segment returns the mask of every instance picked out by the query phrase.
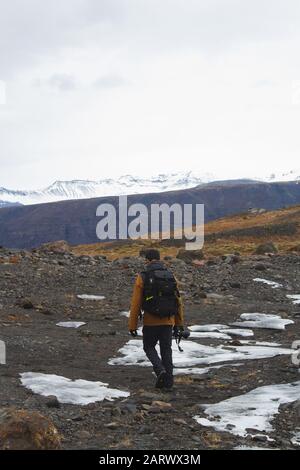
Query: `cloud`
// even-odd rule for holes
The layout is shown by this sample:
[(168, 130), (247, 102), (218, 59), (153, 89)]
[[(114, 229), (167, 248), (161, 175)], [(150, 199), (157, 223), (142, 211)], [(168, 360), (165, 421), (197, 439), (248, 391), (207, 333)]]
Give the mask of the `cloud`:
[(188, 0), (150, 0), (63, 0), (53, 0), (47, 3), (36, 0), (11, 0), (2, 4), (0, 18), (0, 77), (4, 79), (33, 64), (55, 57), (67, 48), (85, 48), (95, 45), (109, 50), (117, 47), (125, 49), (128, 54), (141, 56), (159, 52), (191, 49), (203, 52), (218, 53), (228, 47), (239, 48), (244, 42), (276, 38), (297, 33), (300, 8), (299, 0), (290, 0), (286, 3), (282, 0), (253, 0), (245, 3), (238, 0)]
[(6, 83), (6, 103), (0, 109), (1, 185), (16, 187), (37, 186), (49, 185), (54, 179), (96, 179), (118, 173), (155, 173), (199, 168), (223, 176), (249, 176), (272, 171), (273, 165), (279, 170), (294, 166), (299, 153), (299, 136), (298, 127), (300, 107), (293, 105), (293, 83), (300, 79), (300, 32), (299, 24), (300, 4), (299, 0), (253, 0), (249, 2), (233, 0), (52, 0), (48, 3), (38, 0), (12, 0), (2, 3), (0, 14), (0, 79)]
[(53, 74), (53, 75), (49, 77), (50, 78), (44, 80), (42, 79), (37, 79), (33, 81), (34, 86), (39, 87), (46, 87), (56, 91), (65, 92), (71, 91), (76, 89), (77, 86), (76, 79), (74, 76), (66, 74)]
[(74, 90), (76, 86), (75, 82), (75, 78), (73, 76), (65, 74), (66, 75), (58, 74), (57, 75), (53, 75), (49, 80), (49, 85), (54, 88), (55, 88), (61, 91), (67, 91)]
[(94, 86), (97, 88), (116, 88), (130, 85), (131, 83), (129, 80), (121, 76), (113, 75), (107, 75), (99, 78), (94, 82)]
[(254, 82), (253, 87), (258, 88), (266, 88), (276, 86), (276, 82), (270, 79), (261, 79)]

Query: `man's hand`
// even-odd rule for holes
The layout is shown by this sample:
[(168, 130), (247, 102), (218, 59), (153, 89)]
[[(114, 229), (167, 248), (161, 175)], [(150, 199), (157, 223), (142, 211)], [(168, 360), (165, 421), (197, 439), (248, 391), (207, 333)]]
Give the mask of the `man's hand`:
[(137, 330), (130, 330), (130, 332), (131, 336), (136, 337), (138, 335)]
[(173, 329), (173, 336), (176, 338), (178, 338), (183, 331), (184, 331), (184, 327), (182, 326), (174, 326)]

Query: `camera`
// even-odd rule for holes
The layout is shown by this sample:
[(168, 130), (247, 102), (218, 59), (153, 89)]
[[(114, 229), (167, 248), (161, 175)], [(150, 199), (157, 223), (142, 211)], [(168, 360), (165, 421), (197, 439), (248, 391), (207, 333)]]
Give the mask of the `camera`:
[(185, 330), (179, 331), (178, 334), (179, 338), (182, 339), (188, 339), (190, 335), (190, 331), (186, 329)]
[(189, 338), (190, 334), (190, 331), (186, 329), (185, 329), (175, 326), (173, 329), (173, 333), (174, 337), (180, 340)]

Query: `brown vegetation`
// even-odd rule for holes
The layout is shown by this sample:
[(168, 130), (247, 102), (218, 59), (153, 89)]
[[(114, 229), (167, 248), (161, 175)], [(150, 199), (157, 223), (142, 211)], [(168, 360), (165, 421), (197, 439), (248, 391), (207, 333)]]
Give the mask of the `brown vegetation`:
[[(207, 223), (205, 227), (205, 240), (204, 251), (206, 256), (219, 256), (228, 253), (238, 252), (244, 255), (251, 255), (259, 244), (266, 243), (271, 240), (278, 248), (280, 252), (299, 251), (300, 243), (300, 205), (295, 206), (274, 211), (267, 211), (262, 213), (256, 212), (248, 212), (233, 216), (226, 217)], [(72, 250), (76, 255), (98, 255), (107, 256), (108, 259), (114, 259), (129, 256), (137, 256), (143, 247), (153, 247), (160, 248), (163, 256), (176, 256), (180, 248), (177, 240), (173, 243), (169, 241), (152, 240), (152, 241), (145, 240), (127, 241), (121, 241), (74, 246)]]

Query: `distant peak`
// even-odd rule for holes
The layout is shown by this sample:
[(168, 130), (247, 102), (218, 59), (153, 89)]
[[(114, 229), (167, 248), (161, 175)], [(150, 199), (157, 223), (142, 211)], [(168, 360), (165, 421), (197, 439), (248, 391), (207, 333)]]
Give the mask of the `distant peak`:
[(106, 177), (96, 180), (72, 179), (74, 180), (56, 180), (48, 187), (38, 190), (12, 190), (0, 187), (0, 198), (7, 203), (35, 204), (65, 200), (109, 196), (116, 196), (128, 194), (150, 193), (175, 190), (189, 189), (195, 187), (206, 185), (230, 185), (246, 183), (263, 182), (270, 183), (284, 181), (300, 181), (300, 170), (290, 170), (283, 172), (273, 173), (264, 178), (241, 178), (237, 179), (227, 178), (219, 178), (214, 174), (206, 172), (196, 172), (190, 170), (186, 171), (167, 173), (160, 173), (156, 175), (142, 176), (132, 175), (128, 174), (113, 178), (111, 177)]

